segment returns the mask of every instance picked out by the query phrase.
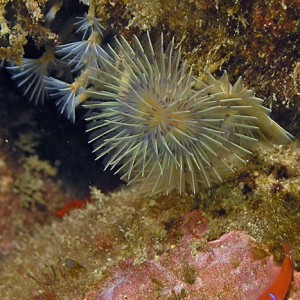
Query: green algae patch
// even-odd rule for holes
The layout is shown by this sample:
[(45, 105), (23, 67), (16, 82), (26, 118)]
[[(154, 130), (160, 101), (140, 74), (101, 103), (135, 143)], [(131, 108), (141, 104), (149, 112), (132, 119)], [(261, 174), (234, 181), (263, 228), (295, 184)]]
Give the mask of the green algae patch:
[(283, 258), (282, 242), (286, 242), (293, 250), (294, 267), (298, 270), (300, 269), (300, 229), (298, 225), (300, 221), (300, 161), (299, 142), (294, 142), (290, 144), (282, 146), (276, 146), (272, 151), (263, 149), (256, 153), (244, 170), (234, 179), (219, 185), (207, 193), (201, 193), (200, 198), (200, 206), (206, 216), (209, 220), (209, 226), (206, 236), (208, 240), (213, 240), (225, 233), (236, 229), (245, 231), (254, 237), (258, 241), (266, 245), (274, 254), (277, 261)]
[(46, 190), (45, 183), (46, 178), (56, 176), (57, 172), (56, 168), (52, 166), (49, 162), (41, 160), (36, 154), (27, 158), (23, 158), (23, 165), (24, 171), (17, 178), (15, 184), (16, 193), (19, 195), (21, 203), (23, 207), (29, 208), (34, 205), (45, 205), (45, 199), (44, 194)]

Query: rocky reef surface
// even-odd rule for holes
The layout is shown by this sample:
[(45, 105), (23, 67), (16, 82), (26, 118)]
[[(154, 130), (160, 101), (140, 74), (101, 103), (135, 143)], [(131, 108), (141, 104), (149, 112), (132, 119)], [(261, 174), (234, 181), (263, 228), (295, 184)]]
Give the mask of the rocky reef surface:
[[(289, 294), (290, 300), (299, 298), (299, 250), (300, 246), (299, 219), (299, 144), (294, 142), (283, 147), (260, 151), (244, 171), (211, 190), (199, 195), (200, 199), (188, 195), (180, 196), (176, 195), (142, 198), (133, 190), (124, 189), (105, 195), (98, 189), (91, 188), (91, 201), (84, 208), (70, 211), (61, 218), (56, 218), (55, 213), (61, 206), (56, 202), (46, 201), (44, 209), (24, 208), (15, 192), (16, 179), (23, 174), (12, 165), (2, 162), (1, 180), (1, 241), (0, 282), (2, 299), (121, 299), (124, 295), (131, 299), (140, 299), (142, 294), (152, 299), (202, 299), (230, 299), (244, 297), (255, 300), (277, 275), (283, 258), (282, 241), (286, 242), (292, 249), (292, 257), (295, 270)], [(62, 189), (54, 184), (55, 188), (47, 181), (45, 193), (59, 199)], [(8, 161), (2, 153), (2, 161)], [(269, 251), (274, 254), (275, 260)]]
[[(176, 249), (164, 254), (158, 259), (147, 261), (137, 266), (130, 260), (124, 262), (111, 270), (106, 278), (99, 285), (99, 289), (95, 288), (86, 295), (85, 299), (101, 300), (116, 299), (140, 299), (144, 298), (151, 299), (212, 299), (242, 299), (257, 300), (266, 287), (275, 279), (279, 270), (269, 252), (248, 235), (237, 231), (232, 231), (216, 240), (208, 243), (202, 249), (200, 245), (205, 226), (195, 223), (195, 229), (190, 223), (195, 221), (192, 215), (198, 215), (195, 211), (184, 216), (184, 223), (185, 231), (180, 244)], [(295, 271), (293, 275), (294, 280), (289, 299), (297, 300), (300, 296), (300, 274)], [(257, 249), (261, 250), (259, 258)]]

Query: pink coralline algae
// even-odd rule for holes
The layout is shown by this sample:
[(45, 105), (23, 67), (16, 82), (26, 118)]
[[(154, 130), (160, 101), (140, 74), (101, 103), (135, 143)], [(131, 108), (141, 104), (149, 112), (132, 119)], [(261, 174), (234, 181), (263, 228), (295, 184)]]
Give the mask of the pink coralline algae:
[[(111, 270), (108, 276), (96, 289), (91, 291), (86, 295), (85, 300), (152, 299), (195, 299), (199, 300), (222, 299), (241, 299), (256, 300), (275, 278), (281, 268), (274, 263), (273, 258), (264, 249), (266, 256), (262, 259), (255, 258), (253, 248), (259, 246), (253, 238), (239, 231), (232, 231), (224, 235), (219, 239), (205, 244), (203, 238), (207, 222), (198, 222), (192, 231), (190, 222), (183, 222), (183, 236), (179, 246), (155, 259), (146, 261), (139, 265), (134, 265), (133, 260), (128, 260)], [(300, 286), (300, 277), (298, 273), (294, 272), (293, 288), (290, 292), (290, 299), (299, 299), (300, 295), (297, 291)], [(197, 213), (192, 211), (189, 215), (189, 221), (192, 214)]]

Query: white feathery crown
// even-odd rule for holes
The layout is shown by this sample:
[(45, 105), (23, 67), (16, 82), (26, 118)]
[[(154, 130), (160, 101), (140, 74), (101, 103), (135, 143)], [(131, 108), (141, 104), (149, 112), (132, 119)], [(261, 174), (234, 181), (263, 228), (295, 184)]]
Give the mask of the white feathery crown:
[(88, 92), (90, 97), (96, 99), (84, 105), (91, 110), (87, 118), (88, 128), (97, 158), (106, 157), (106, 169), (116, 169), (115, 173), (121, 174), (121, 178), (129, 183), (138, 185), (142, 193), (149, 194), (161, 193), (168, 194), (174, 189), (181, 193), (187, 191), (197, 193), (201, 185), (210, 187), (213, 182), (221, 181), (224, 175), (239, 163), (245, 163), (244, 157), (251, 152), (261, 138), (269, 139), (269, 134), (275, 134), (266, 130), (267, 123), (273, 123), (278, 135), (275, 139), (282, 141), (289, 141), (289, 135), (278, 125), (269, 118), (267, 109), (262, 106), (262, 100), (255, 97), (252, 91), (245, 89), (240, 78), (232, 87), (226, 73), (218, 80), (209, 74), (207, 83), (197, 80), (185, 61), (181, 61), (181, 49), (175, 50), (174, 38), (165, 50), (162, 36), (155, 48), (147, 32), (147, 40), (143, 45), (135, 35), (133, 48), (123, 36), (115, 39), (115, 47), (108, 46), (109, 57), (100, 57), (103, 68), (94, 72), (90, 80), (93, 86)]

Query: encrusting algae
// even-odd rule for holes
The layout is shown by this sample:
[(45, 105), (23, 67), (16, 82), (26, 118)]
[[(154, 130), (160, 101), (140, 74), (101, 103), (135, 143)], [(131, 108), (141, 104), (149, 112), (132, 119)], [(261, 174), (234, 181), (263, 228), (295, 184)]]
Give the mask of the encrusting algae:
[[(210, 193), (199, 192), (199, 203), (209, 220), (210, 224), (207, 234), (207, 239), (212, 240), (224, 233), (234, 229), (244, 230), (248, 232), (275, 252), (276, 259), (278, 259), (278, 251), (282, 253), (281, 241), (284, 241), (291, 245), (299, 244), (300, 240), (297, 223), (299, 222), (299, 204), (300, 196), (299, 179), (299, 142), (295, 142), (284, 146), (276, 146), (270, 154), (270, 150), (260, 149), (252, 160), (252, 162), (244, 171), (240, 172), (233, 182), (217, 187)], [(293, 247), (294, 267), (299, 270), (299, 258), (300, 253), (298, 247)], [(229, 186), (231, 186), (231, 192), (228, 193)]]

